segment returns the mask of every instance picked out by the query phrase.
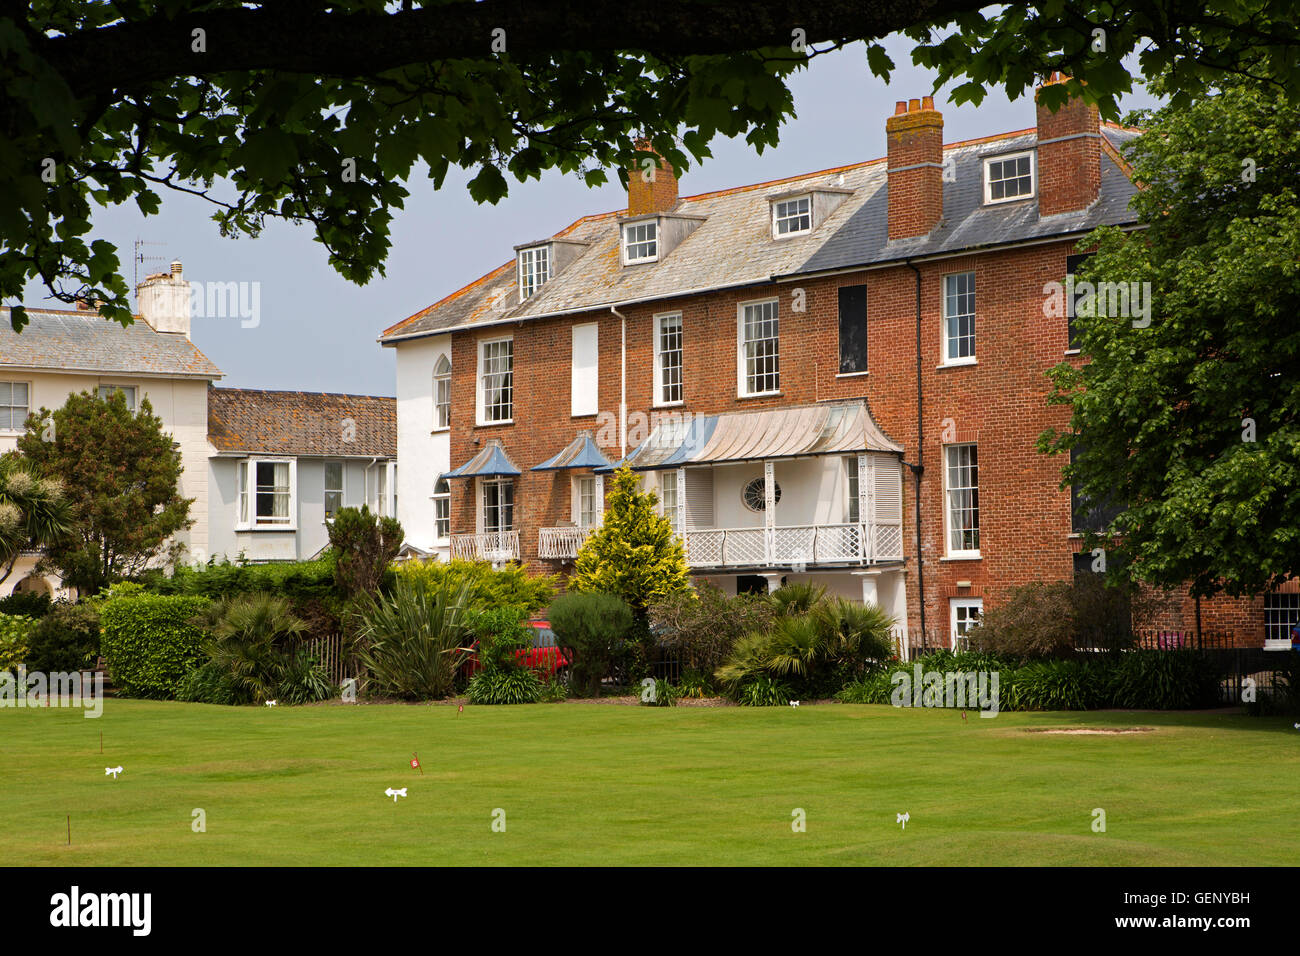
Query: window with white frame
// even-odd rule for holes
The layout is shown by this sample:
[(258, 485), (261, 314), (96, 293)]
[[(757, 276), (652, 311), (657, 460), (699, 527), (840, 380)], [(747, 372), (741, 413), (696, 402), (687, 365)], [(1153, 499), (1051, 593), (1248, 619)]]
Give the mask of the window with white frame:
[(371, 500), (374, 506), (373, 511), (380, 516), (396, 517), (396, 463), (391, 461), (376, 464), (375, 497)]
[(950, 631), (953, 649), (957, 649), (960, 639), (965, 637), (971, 629), (978, 624), (982, 614), (982, 598), (952, 598), (950, 602)]
[(631, 223), (623, 225), (623, 237), (624, 265), (656, 261), (658, 257), (657, 219), (643, 222)]
[(572, 518), (579, 527), (585, 529), (594, 527), (599, 524), (599, 513), (597, 499), (597, 484), (595, 476), (580, 476), (574, 479), (574, 500), (575, 512)]
[(680, 533), (678, 518), (679, 501), (678, 496), (678, 474), (676, 470), (660, 472), (660, 496), (663, 516), (667, 518), (675, 533)]
[(1300, 623), (1300, 593), (1287, 593), (1275, 592), (1265, 595), (1264, 603), (1265, 617), (1265, 647), (1270, 648), (1289, 648), (1291, 640), (1291, 630)]
[(757, 395), (778, 392), (780, 387), (779, 366), (779, 329), (778, 302), (774, 300), (740, 305), (738, 336), (739, 340), (739, 389), (742, 396)]
[(975, 272), (964, 272), (944, 276), (943, 309), (944, 337), (943, 364), (966, 364), (975, 362)]
[(514, 484), (511, 478), (491, 478), (482, 480), (482, 529), (484, 533), (497, 533), (513, 530), (513, 496)]
[(989, 204), (1030, 197), (1034, 194), (1035, 186), (1034, 154), (1030, 151), (1014, 154), (988, 158), (984, 160), (984, 203)]
[(434, 428), (440, 430), (450, 428), (451, 402), (451, 363), (445, 354), (440, 356), (435, 366), (433, 375), (434, 393)]
[(659, 405), (680, 404), (683, 400), (683, 358), (682, 317), (680, 312), (655, 316), (655, 403)]
[(978, 460), (976, 444), (947, 445), (944, 450), (945, 458), (945, 480), (948, 556), (978, 556), (980, 547), (979, 526)]
[(136, 387), (132, 386), (106, 385), (99, 385), (97, 391), (98, 397), (103, 400), (107, 401), (114, 392), (120, 392), (123, 394), (127, 409), (134, 413), (136, 406)]
[(22, 431), (30, 409), (30, 390), (27, 382), (0, 381), (0, 431)]
[(548, 246), (540, 246), (521, 250), (518, 254), (518, 286), (521, 301), (527, 299), (537, 291), (552, 277), (550, 251)]
[(846, 508), (846, 515), (847, 523), (855, 524), (860, 522), (859, 475), (857, 456), (847, 456), (843, 459), (845, 468), (847, 493)]
[(282, 460), (249, 459), (238, 463), (238, 480), (239, 494), (237, 524), (243, 528), (272, 528), (291, 530), (295, 527), (296, 503), (296, 460)]
[(812, 228), (812, 201), (810, 196), (802, 196), (772, 203), (772, 217), (773, 237), (779, 239), (810, 232)]
[(439, 539), (447, 539), (450, 535), (450, 491), (449, 482), (445, 479), (439, 479), (435, 484), (433, 495), (435, 530), (435, 537)]
[(344, 497), (344, 463), (340, 461), (325, 461), (324, 466), (324, 511), (326, 519), (332, 519), (343, 505)]
[(479, 393), (479, 423), (484, 424), (513, 421), (513, 343), (511, 338), (481, 342), (479, 346), (480, 360)]

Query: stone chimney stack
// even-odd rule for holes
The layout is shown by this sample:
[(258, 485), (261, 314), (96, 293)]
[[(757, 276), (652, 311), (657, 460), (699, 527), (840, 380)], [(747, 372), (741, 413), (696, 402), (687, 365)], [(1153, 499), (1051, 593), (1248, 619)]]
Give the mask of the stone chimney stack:
[(181, 261), (172, 261), (169, 272), (152, 274), (137, 286), (137, 304), (142, 317), (156, 332), (178, 333), (190, 338), (191, 330), (190, 283), (183, 278)]
[[(643, 156), (638, 161), (636, 167), (628, 171), (628, 215), (632, 216), (669, 211), (678, 203), (678, 181), (674, 169), (664, 160), (655, 156), (656, 164), (648, 167), (645, 161), (652, 158)], [(651, 150), (648, 141), (640, 141), (637, 145), (640, 150)]]
[(932, 96), (896, 102), (895, 114), (887, 119), (888, 239), (893, 240), (927, 235), (943, 218), (943, 116), (934, 108)]
[(1041, 91), (1048, 86), (1065, 82), (1069, 78), (1055, 72), (1037, 91), (1037, 167), (1039, 216), (1047, 216), (1086, 209), (1098, 199), (1100, 190), (1100, 170), (1101, 136), (1098, 108), (1077, 97), (1071, 99), (1054, 113), (1041, 104)]

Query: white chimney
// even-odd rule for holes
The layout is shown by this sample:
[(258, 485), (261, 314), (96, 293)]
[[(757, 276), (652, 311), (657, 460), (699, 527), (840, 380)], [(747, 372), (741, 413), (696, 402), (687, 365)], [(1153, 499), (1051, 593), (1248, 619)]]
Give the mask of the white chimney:
[(184, 334), (189, 339), (191, 330), (191, 320), (190, 283), (182, 277), (182, 263), (177, 259), (171, 263), (170, 272), (150, 275), (138, 285), (136, 290), (138, 307), (142, 317), (155, 331)]

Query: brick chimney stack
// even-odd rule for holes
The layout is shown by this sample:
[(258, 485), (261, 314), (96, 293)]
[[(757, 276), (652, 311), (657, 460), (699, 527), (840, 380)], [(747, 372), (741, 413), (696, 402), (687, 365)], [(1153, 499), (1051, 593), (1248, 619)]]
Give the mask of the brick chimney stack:
[(155, 331), (184, 334), (188, 340), (191, 332), (190, 283), (183, 278), (181, 261), (172, 261), (168, 272), (149, 275), (137, 287), (137, 305), (142, 317)]
[[(665, 161), (655, 155), (656, 165), (648, 167), (644, 161), (652, 157), (644, 156), (637, 159), (636, 167), (628, 172), (628, 216), (670, 211), (678, 202), (678, 182), (674, 169)], [(652, 151), (648, 141), (638, 141), (637, 148), (646, 151)]]
[(1099, 198), (1101, 136), (1098, 108), (1080, 98), (1072, 98), (1054, 113), (1041, 103), (1041, 91), (1048, 86), (1063, 83), (1069, 78), (1054, 72), (1036, 92), (1037, 112), (1037, 163), (1039, 216), (1047, 216), (1086, 209)]
[(888, 238), (892, 240), (927, 235), (943, 218), (943, 116), (934, 108), (932, 96), (897, 102), (895, 114), (887, 119)]

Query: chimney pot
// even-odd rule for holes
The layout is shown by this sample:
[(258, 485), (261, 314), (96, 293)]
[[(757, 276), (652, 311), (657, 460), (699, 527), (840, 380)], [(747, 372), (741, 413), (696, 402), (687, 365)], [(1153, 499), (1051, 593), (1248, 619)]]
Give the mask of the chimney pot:
[(182, 264), (180, 260), (173, 260), (170, 266), (170, 274), (174, 277), (180, 277), (182, 274)]
[[(674, 169), (661, 158), (656, 156), (657, 164), (650, 172), (651, 177), (648, 181), (642, 156), (637, 162), (635, 167), (628, 172), (628, 214), (632, 216), (671, 210), (678, 202), (678, 181)], [(653, 153), (648, 140), (638, 140), (637, 147), (640, 151)]]
[(924, 110), (920, 98), (898, 102), (895, 114), (887, 119), (887, 197), (888, 239), (893, 240), (927, 235), (943, 217), (943, 115), (933, 108), (933, 97), (926, 97)]
[(922, 98), (921, 109), (930, 110), (934, 109), (933, 96), (926, 96)]

